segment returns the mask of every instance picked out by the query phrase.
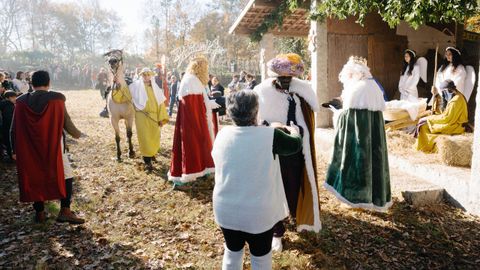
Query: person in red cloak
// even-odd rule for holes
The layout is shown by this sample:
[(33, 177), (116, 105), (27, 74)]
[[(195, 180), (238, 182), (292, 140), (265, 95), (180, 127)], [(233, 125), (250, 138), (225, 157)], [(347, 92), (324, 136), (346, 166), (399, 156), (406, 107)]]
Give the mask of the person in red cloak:
[(166, 107), (170, 106), (169, 105), (170, 97), (169, 89), (168, 85), (169, 83), (168, 79), (166, 75), (166, 69), (163, 68), (162, 64), (156, 62), (155, 67), (156, 65), (155, 71), (157, 75), (155, 77), (155, 82), (156, 82), (158, 86), (162, 88), (166, 99), (164, 102)]
[(81, 224), (86, 222), (71, 212), (70, 207), (72, 192), (73, 173), (66, 155), (63, 130), (65, 130), (75, 138), (79, 138), (81, 133), (74, 125), (66, 110), (65, 103), (66, 97), (62, 94), (57, 92), (49, 91), (50, 83), (50, 77), (47, 71), (40, 70), (33, 73), (32, 78), (32, 84), (35, 91), (21, 95), (17, 100), (11, 131), (11, 135), (14, 152), (14, 159), (16, 160), (21, 202), (34, 202), (33, 207), (35, 211), (35, 222), (40, 223), (45, 222), (47, 218), (44, 208), (44, 201), (50, 200), (61, 199), (61, 209), (57, 218), (57, 222), (67, 222), (71, 224)]
[(214, 100), (210, 100), (208, 96), (208, 63), (206, 57), (196, 57), (191, 61), (181, 82), (180, 87), (178, 92), (179, 104), (175, 127), (170, 170), (168, 174), (168, 179), (174, 183), (174, 187), (194, 181), (198, 178), (210, 174), (214, 172), (214, 164), (211, 154), (214, 137), (214, 130), (218, 129), (213, 121), (212, 109), (220, 107)]

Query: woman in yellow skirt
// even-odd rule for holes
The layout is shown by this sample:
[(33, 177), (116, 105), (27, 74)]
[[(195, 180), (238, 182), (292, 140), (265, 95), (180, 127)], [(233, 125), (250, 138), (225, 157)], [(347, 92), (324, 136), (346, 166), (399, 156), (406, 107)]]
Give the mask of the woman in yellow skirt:
[(135, 108), (135, 122), (137, 130), (137, 135), (141, 154), (145, 163), (145, 167), (146, 171), (150, 172), (153, 170), (152, 161), (153, 158), (160, 148), (161, 127), (168, 122), (169, 118), (164, 102), (166, 99), (163, 92), (153, 79), (154, 72), (148, 68), (144, 68), (140, 73), (141, 77), (129, 86)]

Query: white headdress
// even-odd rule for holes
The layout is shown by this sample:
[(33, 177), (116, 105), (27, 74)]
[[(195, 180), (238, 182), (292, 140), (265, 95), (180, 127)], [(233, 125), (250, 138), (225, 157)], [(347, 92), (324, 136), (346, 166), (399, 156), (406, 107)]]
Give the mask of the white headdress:
[(410, 49), (406, 49), (405, 52), (409, 52), (413, 54), (414, 57), (416, 57), (416, 52)]
[(456, 51), (460, 56), (461, 54), (460, 50), (456, 49), (458, 48), (452, 47), (447, 47), (445, 50), (445, 51), (450, 50)]

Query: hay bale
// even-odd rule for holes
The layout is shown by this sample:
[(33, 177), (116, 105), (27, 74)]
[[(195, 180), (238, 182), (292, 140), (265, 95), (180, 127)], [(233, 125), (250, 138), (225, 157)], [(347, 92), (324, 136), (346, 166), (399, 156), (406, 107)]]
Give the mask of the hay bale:
[(436, 139), (436, 144), (441, 161), (446, 165), (453, 166), (470, 167), (473, 153), (472, 149), (473, 143), (473, 134), (468, 133), (460, 135), (441, 135)]

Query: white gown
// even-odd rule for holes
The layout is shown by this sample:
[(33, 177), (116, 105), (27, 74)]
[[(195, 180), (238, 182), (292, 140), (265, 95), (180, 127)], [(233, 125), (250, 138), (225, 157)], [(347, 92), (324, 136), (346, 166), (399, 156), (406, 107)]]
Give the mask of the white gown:
[(464, 65), (459, 65), (454, 71), (452, 63), (442, 72), (441, 72), (439, 68), (437, 75), (437, 77), (435, 83), (435, 87), (439, 90), (437, 91), (441, 91), (440, 86), (442, 82), (449, 79), (453, 81), (458, 91), (465, 95), (465, 82), (467, 74)]
[(404, 100), (414, 102), (418, 101), (418, 92), (417, 85), (419, 81), (420, 77), (420, 70), (418, 65), (414, 65), (414, 67), (412, 71), (412, 75), (408, 74), (408, 67), (404, 74), (400, 76), (400, 78), (398, 86), (399, 91), (401, 95), (399, 100)]

